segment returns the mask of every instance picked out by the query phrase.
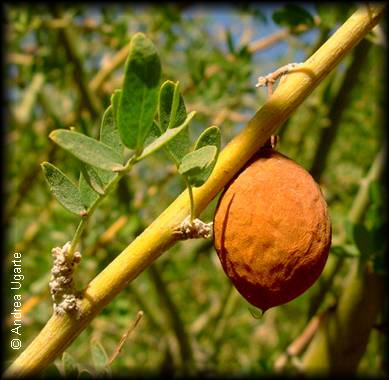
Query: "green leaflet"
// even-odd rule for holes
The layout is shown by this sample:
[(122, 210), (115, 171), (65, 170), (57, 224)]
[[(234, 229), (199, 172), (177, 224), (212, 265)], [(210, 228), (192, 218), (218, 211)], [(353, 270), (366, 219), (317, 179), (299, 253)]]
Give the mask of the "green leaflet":
[(84, 206), (89, 210), (90, 206), (99, 198), (99, 194), (93, 190), (89, 184), (87, 182), (82, 172), (80, 173), (79, 184), (79, 188), (81, 200)]
[(92, 138), (77, 132), (63, 129), (58, 129), (50, 133), (49, 137), (56, 143), (82, 161), (98, 168), (105, 170), (114, 171), (119, 170), (123, 167), (121, 155), (107, 145)]
[(175, 84), (173, 81), (167, 80), (162, 84), (159, 95), (158, 112), (159, 116), (159, 120), (162, 131), (165, 131), (168, 127), (173, 128), (183, 123), (186, 118), (187, 114), (185, 105), (184, 100), (182, 96), (179, 91), (179, 83)]
[(217, 156), (217, 146), (204, 146), (184, 156), (178, 169), (179, 173), (187, 178), (190, 184), (196, 187), (201, 186), (205, 181), (202, 179), (204, 178), (203, 173), (210, 165), (212, 165)]
[(123, 150), (124, 148), (120, 138), (119, 132), (116, 125), (114, 117), (113, 107), (111, 104), (106, 110), (103, 115), (100, 130), (100, 141), (105, 144), (109, 146), (113, 149), (119, 154), (122, 159), (123, 157)]
[(161, 65), (159, 57), (154, 45), (143, 33), (136, 33), (132, 38), (130, 44), (130, 51), (126, 62), (123, 87), (118, 106), (117, 113), (118, 128), (122, 141), (128, 148), (133, 149), (137, 152), (141, 152), (145, 140), (152, 125), (157, 106), (158, 98), (158, 89), (161, 72)]
[(122, 90), (120, 89), (115, 89), (111, 97), (111, 102), (113, 115), (115, 123), (116, 128), (118, 128), (118, 113), (119, 103), (122, 92)]
[(195, 150), (208, 145), (212, 145), (216, 146), (218, 151), (220, 150), (221, 142), (221, 134), (220, 129), (216, 126), (211, 126), (202, 132), (197, 141), (195, 145)]
[[(182, 96), (179, 91), (179, 83), (176, 84), (171, 81), (165, 81), (161, 87), (158, 105), (158, 113), (161, 131), (165, 131), (169, 128), (174, 128), (183, 123), (187, 116), (185, 104)], [(180, 162), (181, 160), (188, 151), (190, 146), (189, 135), (188, 129), (185, 129), (168, 143), (165, 148), (173, 158), (178, 166)]]
[(77, 186), (59, 169), (50, 163), (48, 162), (43, 162), (41, 165), (45, 178), (49, 186), (50, 190), (61, 205), (71, 212), (78, 215), (84, 215), (86, 212), (85, 208), (81, 199), (80, 192)]
[(154, 120), (151, 128), (150, 129), (147, 139), (145, 140), (145, 144), (148, 145), (152, 143), (155, 139), (161, 136), (161, 129), (158, 122), (155, 120)]
[(167, 129), (166, 132), (156, 139), (149, 145), (143, 150), (142, 154), (138, 157), (137, 162), (145, 158), (156, 151), (165, 146), (170, 144), (172, 140), (176, 138), (180, 134), (187, 129), (189, 123), (195, 114), (195, 111), (192, 111), (187, 117), (183, 124), (175, 128)]
[(220, 129), (215, 126), (211, 126), (204, 131), (199, 137), (195, 145), (195, 151), (205, 146), (215, 146), (217, 150), (216, 156), (212, 162), (203, 170), (196, 176), (198, 183), (203, 184), (208, 179), (212, 172), (216, 164), (217, 158), (220, 150), (221, 142), (221, 136)]
[(104, 184), (102, 180), (99, 175), (98, 171), (93, 168), (92, 166), (85, 164), (81, 164), (81, 171), (84, 178), (89, 186), (96, 192), (101, 195), (105, 194), (104, 193)]
[[(117, 107), (118, 101), (120, 96), (121, 90), (115, 90), (115, 91), (111, 98), (111, 106), (108, 107), (103, 116), (100, 131), (100, 141), (114, 149), (121, 157), (123, 162), (124, 147), (121, 140), (117, 126), (117, 122), (115, 122), (115, 107)], [(102, 181), (105, 185), (109, 183), (117, 174), (107, 170), (96, 169), (98, 174)]]

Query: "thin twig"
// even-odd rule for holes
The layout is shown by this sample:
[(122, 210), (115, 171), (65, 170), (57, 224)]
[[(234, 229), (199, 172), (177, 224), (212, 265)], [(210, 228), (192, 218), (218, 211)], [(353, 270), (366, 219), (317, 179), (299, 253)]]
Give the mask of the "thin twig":
[(112, 355), (108, 361), (105, 367), (109, 367), (119, 354), (121, 352), (125, 342), (128, 337), (135, 329), (139, 323), (144, 314), (142, 310), (138, 311), (137, 315), (134, 321), (127, 331), (122, 336), (118, 345), (115, 349)]
[(252, 42), (248, 46), (248, 50), (252, 53), (254, 53), (267, 48), (274, 44), (283, 40), (288, 37), (294, 32), (304, 32), (309, 30), (311, 28), (307, 25), (300, 25), (293, 30), (289, 29), (290, 28), (283, 29), (272, 34)]
[(130, 49), (130, 43), (128, 43), (124, 46), (112, 57), (110, 61), (101, 68), (93, 78), (90, 83), (90, 87), (92, 91), (97, 92), (99, 91), (102, 85), (112, 72), (118, 68), (126, 59)]
[[(248, 50), (252, 53), (260, 51), (266, 49), (288, 37), (291, 33), (290, 29), (283, 29), (285, 30), (278, 31), (271, 35), (252, 42), (248, 46)], [(203, 80), (207, 80), (213, 75), (214, 75), (222, 70), (221, 66), (215, 64), (207, 67), (204, 74)], [(195, 89), (195, 83), (191, 82), (188, 86), (183, 89), (183, 94), (185, 95)], [(301, 32), (307, 30), (308, 30), (307, 26), (301, 25), (296, 29)], [(228, 55), (229, 60), (233, 60), (233, 55)]]
[(276, 361), (274, 365), (275, 370), (278, 372), (283, 371), (289, 360), (290, 360), (294, 357), (296, 357), (301, 354), (304, 349), (305, 349), (312, 339), (320, 324), (325, 314), (315, 315), (307, 325), (301, 334), (290, 344), (286, 350)]

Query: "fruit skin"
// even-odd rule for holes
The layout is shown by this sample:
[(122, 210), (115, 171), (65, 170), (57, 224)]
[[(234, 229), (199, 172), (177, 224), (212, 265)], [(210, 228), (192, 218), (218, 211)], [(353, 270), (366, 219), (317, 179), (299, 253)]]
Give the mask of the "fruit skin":
[(310, 287), (320, 275), (326, 262), (331, 242), (331, 226), (326, 203), (319, 187), (308, 172), (292, 160), (269, 148), (259, 151), (227, 186), (219, 201), (214, 218), (214, 245), (224, 270), (238, 291), (253, 305), (265, 311), (270, 308), (291, 301)]

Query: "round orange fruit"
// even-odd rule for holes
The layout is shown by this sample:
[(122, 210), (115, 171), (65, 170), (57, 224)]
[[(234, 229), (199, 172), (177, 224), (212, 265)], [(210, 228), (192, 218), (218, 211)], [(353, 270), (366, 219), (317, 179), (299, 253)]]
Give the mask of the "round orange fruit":
[(224, 270), (236, 288), (248, 302), (264, 311), (272, 307), (291, 301), (309, 288), (321, 274), (327, 259), (331, 242), (331, 226), (326, 203), (319, 187), (307, 171), (292, 160), (270, 148), (266, 148), (259, 151), (227, 186), (219, 201), (214, 218), (214, 245)]

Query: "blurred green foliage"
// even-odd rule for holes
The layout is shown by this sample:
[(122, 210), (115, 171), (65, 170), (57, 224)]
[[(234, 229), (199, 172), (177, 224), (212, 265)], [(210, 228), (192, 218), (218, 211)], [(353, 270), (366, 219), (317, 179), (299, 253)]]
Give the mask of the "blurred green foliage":
[[(23, 317), (23, 348), (34, 338), (53, 312), (48, 286), (52, 260), (51, 249), (71, 239), (79, 219), (53, 200), (40, 169), (41, 161), (50, 161), (78, 182), (79, 162), (53, 144), (47, 137), (52, 130), (74, 126), (76, 130), (98, 139), (102, 113), (97, 113), (109, 106), (111, 93), (122, 85), (124, 61), (108, 74), (98, 88), (91, 88), (91, 83), (138, 31), (144, 32), (154, 43), (161, 58), (164, 80), (180, 81), (188, 111), (196, 110), (197, 114), (190, 128), (191, 141), (195, 141), (203, 129), (211, 125), (220, 126), (223, 146), (234, 136), (266, 100), (266, 90), (255, 88), (256, 78), (287, 63), (305, 60), (355, 8), (326, 4), (318, 7), (298, 5), (203, 6), (180, 3), (160, 5), (123, 4), (67, 5), (64, 10), (50, 4), (6, 5), (6, 96), (8, 104), (5, 129), (6, 161), (4, 180), (7, 199), (5, 210), (7, 269), (10, 276), (12, 252), (21, 251), (24, 276), (22, 291), (24, 305), (39, 300)], [(311, 297), (317, 290), (316, 285), (296, 300), (268, 312), (260, 319), (253, 318), (248, 305), (229, 284), (210, 242), (193, 240), (179, 243), (170, 250), (115, 298), (67, 350), (64, 360), (55, 361), (61, 373), (84, 369), (83, 377), (96, 370), (96, 355), (91, 355), (91, 345), (101, 344), (109, 357), (140, 309), (146, 313), (112, 365), (112, 374), (180, 374), (185, 365), (181, 364), (183, 345), (176, 323), (181, 323), (197, 374), (240, 375), (265, 375), (274, 373), (274, 362), (304, 329)], [(364, 60), (361, 74), (355, 79), (323, 172), (319, 181), (330, 208), (334, 239), (345, 231), (344, 221), (360, 185), (383, 142), (383, 115), (385, 102), (384, 59), (385, 50), (376, 34), (369, 36), (371, 46)], [(164, 152), (160, 151), (139, 164), (94, 214), (81, 245), (83, 259), (77, 271), (77, 286), (81, 289), (166, 208), (186, 186)], [(352, 58), (350, 54), (323, 82), (280, 130), (281, 140), (277, 148), (309, 170), (319, 141), (320, 131), (331, 126), (328, 113)], [(380, 183), (371, 188), (371, 201), (365, 223), (358, 227), (357, 247), (374, 256), (375, 269), (381, 273), (384, 268), (383, 252), (384, 202)], [(379, 331), (374, 331), (359, 368), (361, 374), (382, 375), (384, 338)], [(322, 308), (331, 304), (341, 291), (350, 261), (359, 259), (359, 254), (348, 258), (323, 301)], [(289, 28), (290, 34), (260, 50), (253, 49), (253, 42), (278, 32), (283, 28)], [(202, 215), (203, 221), (211, 221), (216, 204), (216, 198)], [(3, 286), (7, 311), (11, 301), (7, 283)], [(6, 359), (12, 360), (19, 353), (6, 347)], [(296, 26), (306, 24), (305, 32), (296, 31)], [(173, 307), (166, 304), (163, 294), (167, 294)], [(53, 365), (47, 372), (58, 371)]]

